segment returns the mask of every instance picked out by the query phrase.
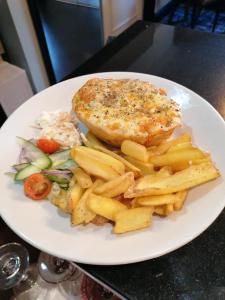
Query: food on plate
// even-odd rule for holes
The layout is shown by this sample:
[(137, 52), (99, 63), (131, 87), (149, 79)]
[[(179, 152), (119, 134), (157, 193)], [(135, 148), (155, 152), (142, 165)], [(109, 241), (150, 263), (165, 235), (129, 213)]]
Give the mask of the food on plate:
[(108, 180), (115, 178), (121, 175), (121, 171), (124, 172), (124, 167), (122, 163), (107, 154), (105, 154), (87, 147), (81, 146), (76, 146), (78, 147), (74, 147), (71, 151), (71, 156), (81, 168), (82, 168), (88, 173), (96, 176), (103, 179)]
[(121, 152), (133, 158), (146, 163), (148, 162), (148, 155), (147, 148), (142, 145), (139, 144), (135, 142), (128, 140), (124, 140), (121, 145)]
[(182, 207), (185, 200), (187, 196), (188, 192), (187, 190), (182, 190), (184, 191), (181, 191), (176, 194), (178, 198), (178, 200), (174, 203), (173, 207), (174, 205), (174, 210), (177, 211), (175, 210), (180, 210)]
[(18, 140), (21, 145), (21, 150), (18, 164), (13, 165), (14, 173), (12, 173), (13, 177), (17, 181), (23, 182), (27, 178), (33, 174), (41, 174), (53, 182), (58, 183), (60, 188), (68, 188), (72, 178), (73, 174), (71, 168), (76, 166), (75, 162), (70, 158), (70, 150), (65, 150), (59, 151), (49, 155), (40, 150), (35, 143), (35, 141), (26, 140), (22, 138), (18, 138)]
[(127, 208), (127, 206), (115, 199), (110, 198), (97, 195), (93, 194), (90, 194), (87, 200), (87, 207), (92, 211), (98, 215), (105, 217), (106, 219), (114, 221), (116, 213), (117, 213), (122, 210), (126, 210)]
[(83, 189), (91, 187), (93, 183), (91, 177), (80, 168), (75, 168), (72, 170), (75, 176), (75, 178), (79, 184), (82, 189), (83, 187)]
[(99, 146), (95, 146), (95, 149), (100, 151), (101, 152), (105, 153), (116, 159), (124, 164), (126, 172), (127, 171), (131, 171), (133, 172), (135, 177), (137, 177), (141, 174), (141, 170), (137, 167), (121, 156), (114, 152), (109, 149), (107, 149), (104, 147)]
[(70, 212), (68, 204), (68, 197), (66, 192), (64, 191), (66, 190), (61, 189), (59, 192), (54, 195), (55, 196), (50, 197), (51, 201), (51, 203), (55, 205), (60, 208), (63, 212), (68, 213)]
[(38, 139), (36, 144), (38, 148), (42, 150), (44, 153), (51, 154), (59, 150), (60, 148), (60, 144), (56, 141), (52, 139), (51, 139), (42, 138)]
[(72, 213), (72, 217), (71, 220), (72, 224), (78, 225), (79, 224), (86, 224), (92, 221), (96, 216), (95, 212), (94, 212), (88, 208), (87, 201), (89, 198), (89, 197), (96, 186), (97, 187), (101, 182), (101, 180), (97, 178), (93, 185), (89, 188), (85, 190), (85, 191), (79, 200)]
[(177, 202), (178, 200), (178, 198), (177, 193), (171, 193), (171, 194), (148, 196), (144, 196), (135, 198), (136, 202), (142, 206), (157, 206), (167, 204), (173, 204)]
[[(72, 182), (73, 173), (72, 170), (76, 165), (70, 156), (70, 151), (72, 146), (79, 145), (81, 144), (81, 139), (79, 131), (77, 128), (77, 121), (73, 122), (73, 118), (69, 113), (59, 111), (48, 113), (46, 112), (42, 113), (38, 120), (38, 129), (40, 129), (38, 136), (29, 140), (20, 137), (16, 137), (21, 147), (21, 150), (19, 156), (18, 163), (13, 165), (13, 172), (10, 172), (15, 181), (23, 183), (25, 195), (34, 200), (39, 200), (47, 197), (51, 199), (55, 196), (60, 194), (61, 196), (66, 193), (60, 192), (60, 189), (68, 189)], [(59, 126), (63, 131), (63, 128), (69, 128), (69, 131), (65, 130), (63, 134), (59, 134)], [(51, 135), (43, 134), (47, 132)], [(63, 201), (59, 201), (61, 206)], [(54, 202), (58, 203), (56, 198)], [(56, 139), (52, 139), (54, 135)], [(65, 145), (67, 145), (72, 145), (69, 147)]]
[(82, 133), (81, 132), (81, 137), (84, 144), (86, 146), (90, 148), (94, 148), (99, 146), (105, 148), (104, 144), (102, 143), (89, 131), (86, 135), (86, 136)]
[(61, 111), (55, 111), (49, 112), (43, 111), (36, 121), (36, 127), (40, 129), (40, 132), (37, 138), (42, 139), (53, 140), (57, 142), (64, 147), (71, 147), (74, 145), (81, 145), (81, 139), (77, 125), (78, 121), (75, 116), (67, 112)]
[(192, 138), (188, 132), (172, 138), (171, 135), (175, 128), (181, 125), (179, 107), (173, 101), (166, 98), (165, 93), (148, 83), (137, 80), (109, 80), (91, 79), (76, 94), (73, 101), (73, 107), (78, 116), (90, 129), (86, 135), (77, 129), (77, 120), (69, 114), (61, 112), (43, 113), (38, 120), (38, 125), (41, 130), (37, 139), (27, 140), (23, 138), (18, 138), (21, 148), (18, 164), (13, 165), (14, 173), (12, 174), (15, 181), (23, 183), (25, 195), (34, 200), (47, 199), (60, 210), (70, 215), (72, 225), (86, 225), (91, 223), (101, 227), (107, 223), (112, 224), (114, 234), (120, 234), (145, 228), (151, 226), (155, 216), (166, 217), (173, 213), (182, 209), (191, 189), (219, 177), (220, 173), (215, 166), (209, 153), (193, 145)]
[[(95, 165), (89, 163), (87, 168), (83, 170), (96, 179), (102, 178), (95, 187), (91, 188), (85, 196), (85, 201), (81, 198), (78, 202), (77, 207), (81, 206), (77, 217), (75, 208), (72, 214), (72, 224), (87, 224), (87, 220), (84, 216), (80, 218), (80, 211), (85, 215), (91, 211), (93, 214), (89, 222), (92, 222), (97, 216), (104, 217), (103, 224), (105, 224), (105, 219), (114, 224), (113, 232), (117, 234), (140, 229), (151, 226), (152, 220), (152, 215), (167, 216), (176, 211), (179, 211), (183, 206), (189, 190), (199, 185), (215, 179), (221, 175), (214, 165), (209, 154), (191, 144), (191, 137), (187, 132), (178, 137), (167, 140), (157, 146), (152, 146), (148, 148), (142, 145), (135, 145), (133, 148), (133, 142), (125, 141), (125, 151), (122, 143), (120, 150), (116, 153), (105, 146), (99, 146), (97, 140), (93, 143), (89, 142), (87, 134), (86, 137), (88, 147), (76, 146), (71, 150), (71, 155), (79, 166), (82, 168), (83, 161), (89, 159), (90, 152), (100, 165), (104, 163), (105, 157), (100, 155), (103, 153), (108, 155), (120, 162), (124, 163), (125, 173), (121, 175), (118, 172), (116, 178), (107, 178), (96, 174)], [(148, 161), (146, 162), (137, 159), (138, 155), (142, 157), (143, 153), (147, 153)], [(82, 160), (77, 159), (76, 152), (81, 150), (83, 155)], [(133, 170), (124, 161), (132, 161), (131, 166), (134, 166)], [(139, 146), (143, 147), (141, 152)], [(133, 151), (139, 151), (137, 154)], [(145, 168), (143, 173), (143, 164)], [(95, 152), (92, 153), (94, 147)]]
[(87, 81), (75, 94), (73, 100), (73, 108), (78, 117), (90, 130), (94, 134), (102, 140), (112, 145), (120, 146), (124, 140), (134, 141), (142, 145), (148, 146), (153, 145), (157, 145), (172, 134), (175, 128), (179, 127), (181, 124), (180, 110), (178, 104), (171, 99), (168, 98), (162, 90), (147, 82), (135, 79), (124, 79), (120, 80), (95, 78)]
[(153, 210), (151, 207), (136, 207), (138, 208), (134, 208), (126, 210), (119, 211), (119, 212), (115, 214), (115, 225), (113, 231), (113, 232), (118, 234), (136, 230), (148, 227), (151, 225)]
[(154, 173), (154, 165), (148, 162), (146, 163), (129, 156), (124, 156), (125, 159), (132, 164), (137, 167), (140, 171), (142, 175), (145, 175)]
[(173, 146), (179, 145), (179, 144), (187, 142), (191, 142), (191, 137), (189, 133), (183, 133), (178, 137), (171, 140), (172, 139), (165, 141), (156, 147), (157, 146), (148, 147), (148, 151), (149, 157), (157, 155), (163, 154), (169, 150)]
[(115, 197), (120, 195), (124, 193), (128, 190), (128, 188), (134, 184), (134, 176), (133, 172), (127, 172), (127, 173), (109, 181), (103, 183), (94, 189), (94, 193), (104, 196), (109, 197)]
[(24, 193), (30, 198), (34, 200), (39, 200), (44, 199), (47, 197), (51, 190), (52, 184), (50, 180), (47, 177), (40, 173), (35, 173), (26, 178), (24, 182)]
[(193, 148), (185, 149), (181, 149), (178, 151), (174, 151), (168, 152), (164, 154), (157, 156), (155, 156), (151, 157), (149, 161), (155, 166), (161, 167), (166, 166), (172, 166), (181, 162), (187, 162), (191, 160), (200, 159), (204, 158), (204, 152), (203, 154), (201, 150), (191, 147)]
[(209, 162), (196, 165), (192, 165), (183, 170), (179, 171), (175, 173), (170, 176), (163, 178), (157, 178), (152, 175), (152, 178), (145, 180), (145, 176), (141, 179), (130, 189), (124, 194), (124, 198), (129, 198), (145, 196), (162, 195), (173, 193), (189, 189), (196, 186), (214, 179), (219, 176), (219, 172), (210, 161)]
[[(78, 182), (71, 187), (71, 188), (68, 194), (67, 201), (67, 206), (68, 212), (72, 213), (79, 201), (85, 190), (80, 186)], [(57, 204), (56, 205), (57, 207)]]
[(106, 218), (99, 215), (96, 215), (94, 219), (92, 221), (93, 224), (97, 226), (102, 226), (107, 223), (108, 223), (108, 219), (106, 219)]

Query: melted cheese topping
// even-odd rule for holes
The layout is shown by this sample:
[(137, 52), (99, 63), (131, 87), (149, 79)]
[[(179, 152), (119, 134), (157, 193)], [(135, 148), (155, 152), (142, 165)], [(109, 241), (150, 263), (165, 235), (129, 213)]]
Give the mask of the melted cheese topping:
[(106, 127), (113, 131), (119, 130), (121, 134), (132, 135), (138, 134), (143, 136), (143, 137), (158, 131), (167, 131), (180, 125), (180, 110), (177, 103), (172, 100), (167, 98), (164, 90), (156, 87), (148, 82), (137, 80), (123, 80), (101, 79), (96, 78), (88, 81), (78, 92), (75, 96), (74, 108), (78, 115), (99, 127)]

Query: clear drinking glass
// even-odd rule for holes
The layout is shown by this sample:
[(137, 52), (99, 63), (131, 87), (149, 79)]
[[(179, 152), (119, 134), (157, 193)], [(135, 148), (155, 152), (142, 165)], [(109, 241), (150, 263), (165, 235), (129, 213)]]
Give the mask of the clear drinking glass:
[(36, 265), (33, 264), (29, 265), (29, 254), (26, 248), (21, 245), (17, 243), (10, 243), (4, 245), (0, 247), (0, 289), (8, 289), (13, 288), (14, 295), (16, 295), (17, 299), (29, 300), (32, 299), (44, 299), (45, 293), (43, 289), (37, 284), (38, 272)]
[(39, 257), (38, 264), (40, 274), (42, 278), (48, 282), (53, 283), (58, 283), (58, 288), (61, 294), (67, 299), (73, 299), (80, 294), (82, 276), (82, 272), (72, 263), (63, 259), (49, 255), (49, 254), (42, 252)]
[(55, 257), (42, 252), (39, 257), (38, 264), (29, 264), (29, 254), (26, 248), (17, 243), (9, 243), (0, 247), (0, 289), (8, 289), (12, 288), (14, 295), (13, 300), (45, 300), (58, 299), (56, 300), (72, 299), (80, 293), (80, 285), (82, 273), (70, 262)]

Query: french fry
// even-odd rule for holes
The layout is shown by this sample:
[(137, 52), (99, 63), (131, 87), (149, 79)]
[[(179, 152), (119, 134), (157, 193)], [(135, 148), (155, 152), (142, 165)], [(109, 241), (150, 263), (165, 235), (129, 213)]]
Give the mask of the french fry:
[(188, 161), (181, 161), (170, 165), (171, 169), (173, 172), (177, 172), (185, 169), (189, 167), (190, 166), (190, 162)]
[(148, 148), (148, 150), (149, 158), (156, 155), (161, 155), (167, 152), (170, 148), (182, 143), (191, 142), (191, 135), (187, 133), (185, 133), (174, 139), (168, 140), (158, 146), (153, 146)]
[(171, 146), (173, 146), (179, 144), (188, 142), (192, 142), (192, 138), (190, 134), (188, 133), (184, 133), (179, 136), (171, 140), (172, 144)]
[(131, 171), (133, 172), (135, 177), (139, 177), (141, 173), (141, 170), (135, 166), (119, 155), (112, 151), (108, 149), (104, 148), (100, 146), (95, 146), (95, 150), (96, 149), (111, 156), (116, 159), (122, 162), (125, 166), (126, 171)]
[[(132, 208), (132, 206), (131, 199), (127, 198), (124, 198), (122, 194), (121, 196), (121, 199), (118, 199), (122, 204), (126, 205), (128, 209)], [(117, 198), (117, 197), (115, 198), (113, 199), (117, 199)]]
[(148, 154), (147, 149), (146, 147), (135, 142), (130, 140), (124, 140), (121, 145), (121, 149), (122, 153), (129, 156), (141, 161), (146, 162), (148, 162)]
[(66, 191), (62, 189), (61, 189), (59, 194), (56, 197), (52, 198), (51, 203), (58, 207), (63, 211), (66, 213), (68, 213), (69, 212), (67, 208), (68, 196), (68, 195), (67, 191)]
[(188, 168), (178, 172), (170, 176), (166, 177), (162, 179), (158, 179), (151, 181), (152, 180), (142, 182), (142, 185), (138, 187), (135, 185), (133, 189), (129, 189), (124, 195), (125, 198), (130, 198), (143, 196), (154, 195), (160, 195), (173, 193), (185, 190), (199, 185), (207, 182), (211, 180), (215, 179), (220, 176), (219, 171), (214, 167), (212, 163), (202, 163), (204, 164), (193, 165)]
[(96, 214), (104, 217), (108, 219), (113, 221), (116, 213), (122, 210), (126, 210), (127, 209), (126, 205), (125, 205), (118, 201), (117, 200), (101, 196), (91, 193), (88, 195), (87, 204), (88, 208)]
[(172, 204), (164, 204), (166, 205), (159, 206), (155, 206), (154, 209), (154, 213), (160, 216), (164, 216), (165, 217), (172, 213), (175, 209), (174, 210), (174, 205)]
[(90, 222), (96, 225), (97, 226), (101, 226), (107, 223), (108, 223), (108, 219), (102, 216), (98, 215), (94, 216), (96, 217)]
[(153, 156), (157, 155), (161, 155), (165, 153), (169, 149), (172, 144), (172, 141), (167, 141), (157, 146), (152, 146), (148, 148), (147, 148), (149, 159)]
[(158, 172), (159, 173), (155, 173), (155, 175), (161, 178), (167, 177), (173, 174), (171, 167), (172, 166), (165, 166), (161, 168)]
[(133, 184), (134, 184), (134, 175), (132, 172), (128, 172), (123, 175), (112, 180), (102, 184), (103, 185), (99, 185), (95, 190), (94, 188), (94, 193), (99, 194), (103, 196), (108, 197), (110, 198), (115, 197), (123, 193)]
[(153, 213), (158, 215), (161, 216), (166, 216), (166, 205), (161, 205), (163, 206), (154, 206)]
[[(79, 167), (72, 169), (74, 176), (67, 191), (62, 190), (59, 195), (50, 201), (57, 206), (63, 211), (71, 214), (71, 223), (76, 225), (90, 223), (101, 226), (109, 222), (115, 222), (113, 232), (118, 234), (145, 228), (151, 225), (152, 217), (153, 213), (160, 216), (166, 217), (175, 211), (179, 211), (183, 206), (189, 189), (217, 178), (221, 175), (214, 165), (209, 154), (198, 148), (193, 147), (190, 134), (186, 133), (176, 138), (167, 140), (159, 145), (147, 148), (132, 141), (127, 140), (122, 143), (121, 150), (107, 147), (98, 140), (93, 134), (89, 132), (87, 138), (83, 136), (84, 144), (88, 147), (80, 146), (74, 147), (71, 151), (71, 156), (77, 163)], [(91, 181), (95, 179), (94, 183)]]
[(94, 175), (101, 178), (106, 180), (110, 180), (119, 176), (119, 175), (115, 170), (98, 159), (89, 153), (85, 151), (84, 152), (80, 145), (79, 147), (74, 147), (71, 151), (71, 156), (77, 163), (77, 164), (89, 174)]
[(129, 156), (125, 156), (124, 158), (135, 166), (141, 170), (142, 175), (145, 175), (154, 173), (154, 165), (148, 162), (146, 163), (143, 162), (133, 158)]
[(75, 148), (79, 150), (77, 151), (81, 151), (88, 154), (94, 158), (107, 165), (113, 169), (119, 174), (121, 175), (125, 173), (125, 168), (124, 164), (120, 161), (107, 154), (103, 153), (102, 152), (95, 149), (90, 148), (82, 146), (76, 146)]
[(173, 204), (166, 204), (165, 207), (165, 214), (167, 215), (171, 214), (174, 210), (174, 208)]
[(73, 187), (69, 190), (69, 198), (67, 204), (67, 210), (71, 213), (72, 213), (80, 199), (84, 192), (84, 190), (80, 185), (78, 182), (76, 183), (75, 183)]
[(192, 160), (191, 164), (194, 165), (204, 163), (211, 162), (211, 160), (210, 156), (207, 156), (201, 159), (198, 159)]
[(177, 200), (178, 202), (178, 198), (176, 194), (168, 194), (164, 195), (148, 196), (135, 198), (138, 203), (142, 206), (158, 206), (166, 204), (172, 204), (176, 203)]
[[(124, 199), (122, 194), (119, 195), (112, 198), (118, 201), (122, 202), (123, 198)], [(129, 200), (131, 199), (127, 199), (125, 200)]]
[(187, 191), (182, 191), (175, 194), (164, 195), (154, 196), (150, 196), (135, 198), (131, 201), (136, 201), (139, 205), (143, 206), (147, 206), (154, 207), (154, 213), (155, 213), (161, 216), (166, 216), (171, 213), (175, 210), (180, 210), (182, 207), (184, 202), (187, 195)]
[(80, 168), (75, 168), (72, 170), (75, 176), (77, 181), (81, 187), (81, 188), (85, 189), (91, 187), (93, 183), (91, 177)]
[(121, 155), (122, 154), (120, 150), (121, 149), (112, 149), (110, 150), (119, 155)]
[(180, 143), (172, 145), (171, 146), (168, 150), (167, 152), (172, 152), (177, 151), (183, 149), (188, 149), (193, 148), (191, 142), (182, 142), (184, 143)]
[(183, 206), (183, 205), (188, 193), (188, 191), (184, 190), (185, 191), (181, 191), (177, 193), (177, 197), (178, 199), (174, 204), (173, 206), (176, 211), (181, 209)]
[(191, 165), (201, 164), (202, 163), (211, 162), (211, 158), (205, 154), (204, 153), (202, 154), (207, 156), (204, 156), (204, 158), (191, 160), (192, 161), (182, 161), (175, 163), (171, 165), (170, 166), (173, 172), (175, 172), (183, 170), (187, 168)]
[[(131, 208), (136, 208), (142, 206), (138, 203), (137, 199), (139, 198), (135, 198), (131, 200), (130, 198), (131, 202)], [(128, 198), (127, 197), (127, 199), (128, 199)]]
[(96, 214), (94, 213), (87, 207), (86, 202), (88, 198), (90, 191), (91, 190), (87, 189), (82, 196), (79, 201), (72, 213), (71, 222), (71, 223), (76, 225), (88, 223), (92, 221), (95, 217)]
[(149, 183), (152, 183), (161, 179), (171, 176), (170, 168), (169, 170), (167, 167), (163, 167), (159, 172), (155, 172), (154, 174), (147, 175), (143, 177), (142, 177), (136, 181), (135, 188), (140, 190), (141, 189), (146, 189), (149, 185)]
[[(105, 148), (105, 147), (95, 135), (89, 131), (88, 132), (86, 135), (86, 138), (91, 146), (91, 148), (93, 148), (97, 145)], [(88, 147), (90, 147), (89, 145)]]
[(72, 213), (71, 219), (71, 223), (77, 225), (82, 224), (86, 224), (90, 222), (94, 219), (96, 215), (93, 211), (88, 208), (87, 203), (86, 203), (89, 196), (92, 192), (94, 188), (98, 185), (100, 181), (97, 179), (91, 187), (85, 191), (79, 200), (74, 209)]
[(156, 166), (166, 166), (175, 164), (179, 162), (188, 162), (192, 160), (204, 158), (204, 155), (202, 151), (196, 148), (191, 148), (193, 149), (183, 149), (178, 151), (168, 152), (165, 154), (158, 156), (154, 156), (150, 158), (150, 162)]
[(153, 209), (148, 207), (141, 207), (137, 208), (134, 208), (126, 210), (121, 211), (115, 214), (115, 225), (113, 231), (114, 233), (119, 234), (144, 228), (149, 227), (151, 224)]

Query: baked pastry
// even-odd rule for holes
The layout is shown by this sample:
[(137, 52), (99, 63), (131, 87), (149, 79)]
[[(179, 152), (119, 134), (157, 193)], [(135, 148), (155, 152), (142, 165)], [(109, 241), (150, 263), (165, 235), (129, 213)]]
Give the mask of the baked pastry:
[(180, 108), (177, 103), (167, 97), (165, 91), (147, 82), (139, 80), (123, 79), (124, 80), (104, 79), (94, 78), (86, 82), (75, 94), (73, 100), (73, 108), (79, 119), (100, 139), (112, 145), (120, 146), (123, 140), (127, 139), (135, 141), (146, 146), (156, 145), (171, 135), (175, 128), (180, 126), (181, 122)]

